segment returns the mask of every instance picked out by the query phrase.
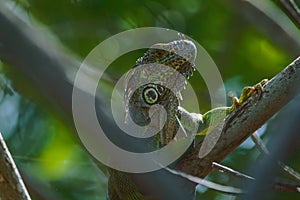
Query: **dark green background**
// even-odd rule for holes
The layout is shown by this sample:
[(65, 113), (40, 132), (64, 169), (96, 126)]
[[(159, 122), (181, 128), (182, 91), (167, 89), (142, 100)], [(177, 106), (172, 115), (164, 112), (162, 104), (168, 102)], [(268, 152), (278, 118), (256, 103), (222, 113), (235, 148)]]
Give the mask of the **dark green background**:
[[(264, 78), (271, 78), (291, 62), (297, 56), (274, 40), (282, 35), (276, 32), (267, 35), (265, 30), (271, 29), (272, 24), (268, 27), (260, 27), (260, 18), (250, 22), (246, 16), (254, 13), (242, 9), (237, 1), (202, 0), (152, 1), (129, 0), (125, 1), (111, 0), (64, 0), (60, 1), (46, 0), (16, 0), (11, 2), (11, 12), (18, 12), (22, 10), (32, 26), (52, 32), (53, 36), (65, 47), (66, 53), (71, 54), (80, 61), (100, 42), (117, 33), (134, 28), (155, 26), (173, 29), (190, 36), (204, 47), (215, 61), (224, 80), (227, 92), (239, 95), (244, 86), (253, 85)], [(11, 81), (13, 86), (18, 93), (8, 99), (16, 109), (14, 118), (10, 118), (11, 129), (0, 126), (0, 130), (5, 136), (14, 158), (21, 171), (27, 173), (28, 187), (34, 199), (105, 199), (106, 183), (107, 179), (105, 173), (101, 173), (82, 148), (66, 122), (53, 109), (45, 97), (41, 96), (36, 87), (15, 68), (4, 63), (0, 63), (0, 69)], [(241, 147), (223, 161), (226, 165), (246, 173), (255, 165), (259, 156), (257, 149)], [(116, 80), (130, 69), (134, 65), (137, 58), (143, 55), (144, 50), (140, 50), (122, 56), (111, 65), (107, 73), (112, 80)], [(189, 79), (201, 103), (201, 111), (207, 111), (210, 107), (209, 96), (199, 74)], [(241, 186), (241, 182), (225, 174), (214, 172), (208, 178), (221, 184)], [(202, 188), (198, 194), (199, 199), (236, 199), (232, 196)], [(295, 170), (300, 169), (299, 150), (287, 161)], [(283, 193), (274, 193), (273, 199), (294, 199), (293, 194)], [(266, 143), (270, 140), (272, 132), (268, 131), (262, 137)], [(9, 106), (1, 109), (2, 116), (10, 112)], [(267, 129), (273, 125), (271, 121)], [(261, 1), (269, 4), (271, 1)]]

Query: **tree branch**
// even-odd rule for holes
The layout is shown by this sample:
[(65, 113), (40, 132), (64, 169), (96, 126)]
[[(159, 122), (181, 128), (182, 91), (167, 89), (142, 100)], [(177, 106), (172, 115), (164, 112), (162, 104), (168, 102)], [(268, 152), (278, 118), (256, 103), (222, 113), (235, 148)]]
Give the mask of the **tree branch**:
[(212, 165), (213, 165), (212, 167), (220, 171), (221, 172), (229, 174), (239, 178), (241, 178), (249, 180), (256, 180), (252, 177), (247, 175), (232, 169), (228, 167), (215, 162), (213, 162)]
[(247, 138), (255, 131), (261, 127), (264, 123), (284, 106), (288, 102), (295, 97), (299, 93), (300, 77), (300, 57), (299, 57), (282, 71), (270, 80), (264, 87), (262, 95), (256, 94), (252, 96), (226, 118), (224, 127), (216, 145), (213, 148), (206, 156), (200, 159), (199, 156), (199, 150), (202, 144), (200, 143), (186, 154), (177, 164), (177, 169), (189, 174), (200, 177), (205, 177), (212, 169), (212, 162), (220, 162), (233, 151)]
[(6, 145), (1, 133), (0, 134), (0, 199), (7, 200), (11, 199), (26, 200), (30, 200), (30, 197), (26, 189), (18, 170), (16, 166)]
[[(294, 179), (300, 183), (300, 174), (290, 167), (286, 165), (282, 162), (278, 160), (278, 165), (279, 165), (281, 170), (287, 175)], [(257, 133), (256, 132), (251, 135), (251, 137), (252, 139), (261, 153), (265, 155), (269, 155), (270, 153), (266, 146), (265, 146), (263, 142)]]
[[(177, 162), (177, 169), (187, 174), (201, 177), (205, 177), (212, 169), (212, 161), (219, 162), (233, 151), (248, 137), (297, 94), (299, 93), (299, 80), (300, 74), (299, 70), (300, 66), (298, 57), (293, 63), (275, 77), (265, 86), (262, 95), (254, 95), (245, 102), (237, 109), (227, 117), (224, 128), (217, 144), (208, 155), (201, 159), (199, 159), (198, 155), (201, 144), (197, 144), (195, 148), (191, 150), (181, 159)], [(0, 58), (9, 63), (15, 66), (34, 81), (44, 95), (45, 94), (58, 109), (62, 109), (67, 115), (66, 120), (71, 121), (71, 97), (73, 87), (63, 71), (64, 66), (72, 66), (71, 62), (67, 62), (59, 57), (57, 53), (49, 52), (49, 48), (41, 48), (39, 44), (29, 34), (25, 34), (0, 8), (0, 23), (4, 29), (0, 29)], [(154, 177), (148, 174), (142, 182), (151, 184), (163, 192), (168, 192), (174, 196), (174, 188), (183, 188), (176, 186), (175, 182), (170, 182), (169, 175), (165, 174)], [(117, 131), (113, 124), (110, 122), (110, 118), (103, 117), (103, 123), (107, 123), (109, 128), (112, 132)], [(102, 112), (101, 107), (98, 112)], [(170, 184), (175, 187), (170, 188)], [(161, 183), (165, 185), (160, 187)]]
[[(1, 26), (0, 33), (0, 59), (6, 63), (10, 64), (25, 75), (40, 91), (49, 101), (57, 112), (63, 117), (73, 131), (74, 135), (77, 136), (75, 127), (72, 116), (72, 98), (73, 84), (65, 70), (66, 68), (76, 74), (76, 68), (78, 64), (74, 58), (67, 55), (53, 44), (53, 41), (49, 42), (47, 36), (43, 37), (30, 27), (25, 25), (8, 11), (4, 7), (0, 6), (0, 22)], [(187, 190), (185, 187), (192, 184), (188, 181), (170, 173), (165, 170), (161, 170), (143, 174), (132, 174), (130, 177), (143, 190), (147, 190), (153, 195), (159, 196), (164, 199), (188, 199), (194, 195), (194, 183)], [(118, 141), (128, 144), (129, 147), (134, 147), (137, 151), (143, 149), (148, 144), (144, 141), (137, 142), (128, 139), (127, 134), (121, 134), (118, 128), (111, 117), (106, 114), (110, 106), (105, 99), (103, 94), (99, 94), (96, 99), (97, 103), (97, 112), (100, 113), (100, 120), (111, 133), (109, 136)], [(99, 169), (103, 169), (103, 165), (96, 160), (94, 161), (99, 165)], [(182, 189), (174, 192), (174, 188), (178, 188)], [(86, 95), (92, 95), (87, 93)], [(82, 123), (86, 123), (84, 120)], [(174, 187), (169, 187), (171, 185)]]
[(294, 1), (295, 0), (282, 0), (278, 1), (280, 2), (282, 6), (288, 13), (291, 18), (298, 27), (299, 29), (300, 27), (300, 11), (298, 7)]
[(278, 182), (274, 184), (273, 189), (280, 192), (294, 192), (299, 193), (300, 189), (300, 185), (298, 184), (285, 183), (281, 182)]
[(290, 20), (275, 4), (270, 1), (252, 0), (240, 0), (238, 1), (234, 0), (230, 1), (232, 5), (240, 15), (260, 29), (263, 33), (267, 35), (273, 43), (277, 44), (281, 47), (287, 52), (294, 56), (298, 56), (300, 49), (300, 33), (296, 26)]

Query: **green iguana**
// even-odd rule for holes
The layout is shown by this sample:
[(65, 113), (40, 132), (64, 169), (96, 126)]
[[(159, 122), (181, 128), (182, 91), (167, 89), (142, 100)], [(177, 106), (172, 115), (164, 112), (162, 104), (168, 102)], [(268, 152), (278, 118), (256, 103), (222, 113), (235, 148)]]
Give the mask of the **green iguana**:
[[(181, 92), (184, 88), (187, 79), (192, 75), (195, 68), (195, 60), (197, 53), (196, 47), (192, 41), (186, 40), (177, 40), (172, 42), (155, 44), (142, 57), (138, 59), (135, 66), (127, 73), (127, 81), (125, 91), (126, 115), (131, 117), (134, 122), (141, 126), (149, 124), (151, 120), (149, 113), (150, 107), (156, 104), (164, 107), (167, 113), (166, 121), (159, 134), (155, 135), (151, 140), (150, 144), (154, 149), (162, 147), (166, 145), (174, 139), (176, 133), (180, 128), (184, 132), (188, 131), (189, 126), (188, 122), (181, 120), (181, 116), (189, 114), (187, 111), (180, 107)], [(118, 171), (114, 169), (110, 169), (110, 174), (108, 186), (108, 193), (107, 198), (110, 200), (151, 200), (151, 197), (143, 195), (139, 188), (130, 178), (127, 173)], [(198, 124), (201, 121), (198, 131), (200, 131), (199, 135), (205, 135), (211, 120), (212, 116), (218, 116), (218, 112), (222, 112), (228, 114), (232, 112), (238, 105), (244, 101), (256, 91), (261, 91), (261, 84), (254, 87), (246, 87), (243, 91), (240, 99), (234, 98), (232, 107), (222, 107), (214, 109), (202, 115), (198, 114), (194, 115)], [(167, 67), (158, 68), (154, 64), (160, 64)], [(147, 83), (139, 86), (140, 83)], [(223, 120), (224, 118), (215, 121)]]

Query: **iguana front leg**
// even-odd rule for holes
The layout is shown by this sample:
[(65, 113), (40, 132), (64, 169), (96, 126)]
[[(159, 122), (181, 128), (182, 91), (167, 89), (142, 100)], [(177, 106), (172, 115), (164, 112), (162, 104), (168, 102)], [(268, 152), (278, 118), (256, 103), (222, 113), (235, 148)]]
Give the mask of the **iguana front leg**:
[(253, 86), (249, 86), (245, 87), (244, 88), (239, 99), (237, 97), (233, 97), (232, 102), (233, 100), (233, 104), (230, 108), (230, 112), (231, 112), (241, 105), (244, 102), (252, 96), (253, 94), (258, 93), (260, 96), (263, 92), (263, 86), (267, 84), (268, 80), (269, 79), (264, 79), (258, 83), (257, 84)]
[(233, 96), (232, 102), (232, 106), (228, 107), (218, 107), (209, 111), (202, 115), (202, 123), (200, 122), (199, 124), (197, 136), (203, 136), (207, 134), (208, 127), (209, 128), (213, 128), (219, 124), (220, 122), (224, 121), (226, 116), (227, 116), (242, 105), (245, 102), (253, 95), (257, 93), (259, 95), (263, 94), (263, 89), (264, 85), (266, 85), (268, 81), (268, 79), (263, 79), (262, 81), (253, 86), (248, 86), (243, 88), (240, 98), (234, 97)]
[[(153, 45), (145, 54), (142, 58), (138, 59), (137, 63), (128, 74), (127, 84), (125, 91), (126, 116), (130, 115), (137, 124), (145, 126), (150, 122), (149, 110), (152, 105), (159, 104), (165, 107), (167, 111), (167, 122), (157, 140), (161, 146), (167, 145), (173, 139), (178, 128), (182, 128), (186, 133), (195, 131), (195, 126), (199, 126), (198, 129), (199, 135), (203, 135), (207, 134), (208, 127), (224, 120), (221, 116), (225, 116), (232, 112), (237, 107), (248, 99), (256, 91), (261, 91), (259, 85), (253, 88), (249, 87), (245, 88), (240, 99), (233, 99), (233, 105), (230, 107), (224, 107), (216, 108), (208, 112), (203, 115), (194, 113), (190, 113), (179, 106), (175, 99), (181, 96), (180, 91), (182, 90), (185, 83), (176, 78), (167, 79), (174, 75), (172, 70), (160, 70), (151, 66), (151, 63), (157, 63), (165, 65), (177, 71), (187, 78), (191, 75), (194, 68), (194, 64), (196, 53), (196, 47), (191, 41), (183, 40), (179, 40), (173, 42)], [(127, 173), (111, 169), (110, 172), (108, 199), (113, 200), (133, 200), (152, 199), (149, 196), (145, 197), (139, 190), (139, 188), (130, 178)], [(148, 81), (155, 76), (160, 78), (162, 82), (171, 80), (173, 92), (156, 83), (146, 84), (134, 90), (134, 86), (144, 81)], [(147, 64), (151, 67), (146, 71), (142, 66)]]

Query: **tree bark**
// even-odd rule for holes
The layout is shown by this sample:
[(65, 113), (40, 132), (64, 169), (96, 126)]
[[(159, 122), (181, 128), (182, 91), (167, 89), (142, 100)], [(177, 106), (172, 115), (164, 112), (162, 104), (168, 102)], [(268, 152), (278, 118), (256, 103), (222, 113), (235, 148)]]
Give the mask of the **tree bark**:
[(30, 200), (30, 197), (26, 189), (22, 179), (9, 151), (3, 138), (1, 132), (0, 134), (0, 199), (3, 200)]

